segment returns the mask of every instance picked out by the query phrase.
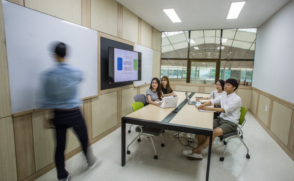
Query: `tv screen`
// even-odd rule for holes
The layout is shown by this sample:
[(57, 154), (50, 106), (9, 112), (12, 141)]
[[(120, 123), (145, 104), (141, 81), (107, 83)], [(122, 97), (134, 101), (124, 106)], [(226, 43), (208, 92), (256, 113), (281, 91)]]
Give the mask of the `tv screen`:
[(137, 81), (141, 80), (141, 53), (139, 52), (132, 51), (109, 47), (109, 84), (121, 82)]

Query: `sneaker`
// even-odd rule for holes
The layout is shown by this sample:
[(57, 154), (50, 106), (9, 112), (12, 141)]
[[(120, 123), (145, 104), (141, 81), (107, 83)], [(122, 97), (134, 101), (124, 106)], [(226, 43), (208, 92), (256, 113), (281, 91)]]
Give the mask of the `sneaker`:
[(187, 154), (187, 158), (190, 160), (202, 160), (203, 158), (202, 154), (193, 153), (188, 155)]
[(91, 169), (92, 169), (100, 165), (101, 165), (101, 164), (103, 160), (102, 158), (98, 158), (94, 163), (90, 164), (88, 164), (88, 168)]
[(71, 181), (69, 180), (73, 177), (72, 176), (71, 174), (68, 174), (67, 178), (61, 179), (58, 180), (61, 181)]
[(183, 155), (185, 156), (189, 156), (187, 155), (193, 154), (192, 150), (183, 150)]

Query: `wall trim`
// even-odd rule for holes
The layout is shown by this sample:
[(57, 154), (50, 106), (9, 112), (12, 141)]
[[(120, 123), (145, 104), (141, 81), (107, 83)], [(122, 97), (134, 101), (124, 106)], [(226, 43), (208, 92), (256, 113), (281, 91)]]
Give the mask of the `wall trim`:
[(273, 95), (263, 91), (254, 87), (252, 87), (252, 90), (257, 92), (258, 93), (259, 93), (273, 100), (274, 101), (275, 101), (291, 109), (294, 109), (294, 103), (292, 103), (288, 101), (285, 100)]

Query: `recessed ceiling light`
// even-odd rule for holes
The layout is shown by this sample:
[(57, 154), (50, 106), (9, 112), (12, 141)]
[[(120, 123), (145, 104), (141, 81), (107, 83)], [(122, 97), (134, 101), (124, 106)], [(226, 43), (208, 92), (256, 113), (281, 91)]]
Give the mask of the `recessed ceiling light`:
[(190, 39), (190, 43), (195, 44), (195, 41), (192, 39)]
[[(224, 46), (222, 46), (221, 49), (224, 49)], [(218, 47), (218, 51), (220, 48), (221, 47)]]
[(226, 43), (227, 42), (227, 38), (222, 38), (222, 43)]
[(174, 9), (163, 9), (163, 10), (171, 20), (173, 23), (177, 23), (181, 22), (181, 21)]
[(198, 47), (194, 47), (195, 50), (199, 50), (199, 48)]
[(245, 3), (245, 1), (241, 2), (232, 2), (230, 8), (227, 18), (228, 19), (237, 19)]

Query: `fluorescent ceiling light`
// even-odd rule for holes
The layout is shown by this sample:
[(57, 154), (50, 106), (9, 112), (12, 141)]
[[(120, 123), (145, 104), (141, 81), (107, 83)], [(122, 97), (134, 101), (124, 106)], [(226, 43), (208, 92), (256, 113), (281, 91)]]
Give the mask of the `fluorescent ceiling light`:
[[(224, 49), (224, 46), (222, 46), (221, 49)], [(218, 51), (220, 48), (221, 47), (218, 47)]]
[(228, 19), (237, 19), (245, 3), (245, 1), (241, 2), (232, 2), (230, 8), (227, 18)]
[(174, 9), (163, 9), (163, 10), (171, 20), (173, 23), (177, 23), (181, 22), (181, 21)]
[(227, 38), (222, 38), (222, 43), (226, 43), (227, 42)]
[(194, 47), (195, 50), (199, 50), (199, 48), (198, 47)]

